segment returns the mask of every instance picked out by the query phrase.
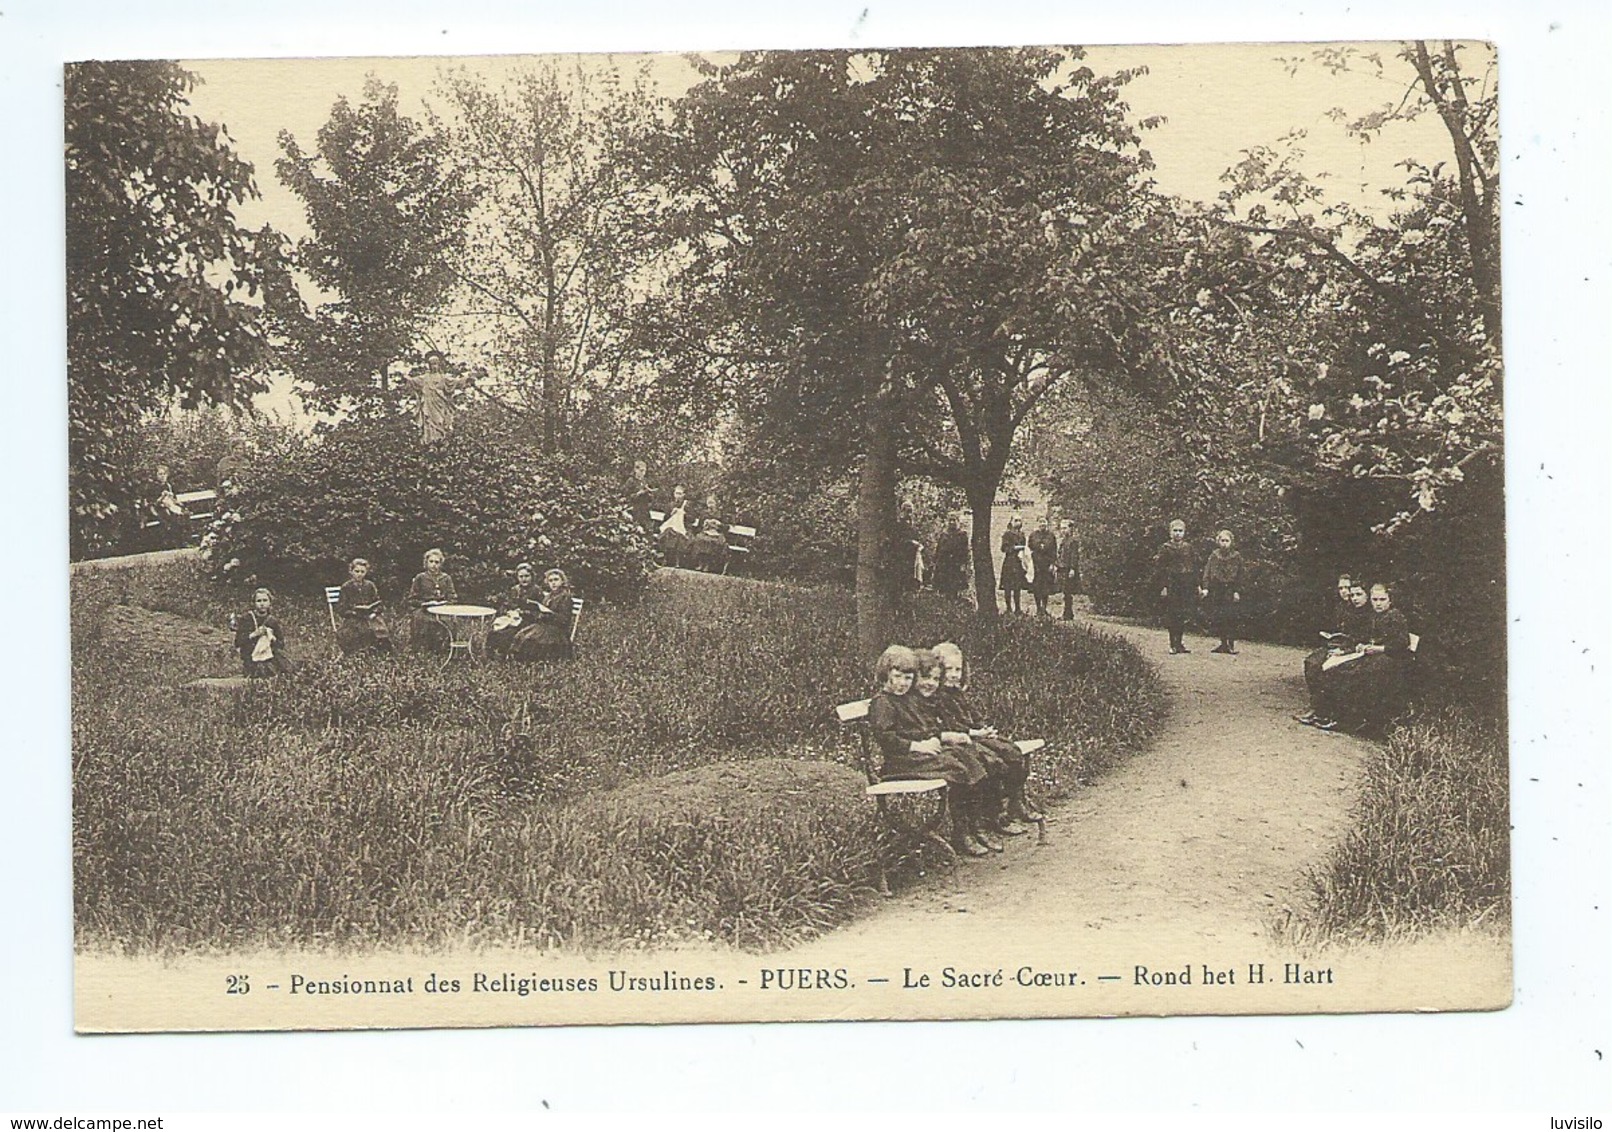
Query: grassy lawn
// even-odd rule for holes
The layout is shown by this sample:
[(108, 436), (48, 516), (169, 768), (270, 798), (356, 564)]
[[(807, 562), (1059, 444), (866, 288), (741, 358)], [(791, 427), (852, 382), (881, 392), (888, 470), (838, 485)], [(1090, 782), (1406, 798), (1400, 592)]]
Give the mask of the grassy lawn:
[(1354, 811), (1352, 829), (1324, 866), (1312, 875), (1312, 907), (1296, 928), (1298, 934), (1329, 938), (1374, 938), (1413, 934), (1439, 927), (1507, 926), (1510, 914), (1509, 780), (1505, 729), (1495, 719), (1475, 719), (1469, 709), (1422, 707), (1393, 728), (1367, 762), (1364, 789)]
[[(181, 692), (185, 680), (237, 670), (221, 626), (245, 596), (208, 585), (189, 562), (77, 575), (72, 579), (75, 905), (79, 945), (143, 951), (266, 946), (646, 946), (709, 938), (748, 948), (773, 947), (851, 918), (873, 892), (873, 816), (831, 707), (872, 691), (854, 656), (850, 594), (662, 571), (641, 607), (589, 607), (573, 663), (442, 665), (431, 657), (336, 656), (324, 606), (316, 596), (279, 600), (299, 674), (223, 696)], [(897, 635), (915, 643), (956, 638), (972, 657), (978, 698), (1005, 731), (1052, 740), (1037, 785), (1053, 798), (1146, 745), (1164, 706), (1153, 668), (1129, 645), (1101, 634), (1015, 620), (1010, 628), (976, 624), (963, 612), (921, 603)]]

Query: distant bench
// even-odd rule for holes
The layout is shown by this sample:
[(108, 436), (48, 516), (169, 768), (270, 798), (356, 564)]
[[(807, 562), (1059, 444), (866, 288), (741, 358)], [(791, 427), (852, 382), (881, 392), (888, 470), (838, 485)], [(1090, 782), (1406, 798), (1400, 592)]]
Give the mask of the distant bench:
[[(726, 574), (733, 554), (748, 555), (751, 550), (751, 545), (757, 534), (757, 527), (744, 525), (734, 524), (727, 527), (727, 547), (730, 557), (724, 560), (722, 573)], [(666, 512), (659, 510), (650, 510), (649, 515), (652, 524), (657, 531), (660, 525), (667, 517)], [(692, 538), (696, 532), (690, 532), (688, 537)]]
[[(218, 496), (216, 491), (211, 488), (174, 494), (173, 499), (183, 511), (188, 526), (192, 526), (210, 521), (215, 512)], [(142, 524), (142, 529), (158, 528), (164, 524), (162, 518), (155, 515), (146, 519)]]

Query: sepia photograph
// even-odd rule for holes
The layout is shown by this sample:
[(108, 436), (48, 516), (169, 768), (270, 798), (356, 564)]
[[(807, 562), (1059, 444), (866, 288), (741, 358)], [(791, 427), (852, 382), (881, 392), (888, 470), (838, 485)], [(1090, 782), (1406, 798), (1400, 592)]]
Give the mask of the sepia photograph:
[(0, 1125), (65, 1128), (431, 1128), (452, 1120), (751, 1114), (926, 1112), (938, 1123), (1051, 1111), (1095, 1127), (1330, 1127), (1593, 1128), (1606, 1119), (1611, 774), (1604, 753), (1604, 494), (1611, 150), (1598, 77), (1609, 17), (1589, 4), (1249, 3), (787, 5), (283, 0), (268, 7), (18, 0), (0, 10), (8, 412), (7, 757), (0, 761)]
[(787, 50), (475, 57), (72, 61), (64, 69), (75, 1023), (80, 1032), (1498, 1010), (1512, 1001), (1498, 65), (1491, 43), (1417, 41)]

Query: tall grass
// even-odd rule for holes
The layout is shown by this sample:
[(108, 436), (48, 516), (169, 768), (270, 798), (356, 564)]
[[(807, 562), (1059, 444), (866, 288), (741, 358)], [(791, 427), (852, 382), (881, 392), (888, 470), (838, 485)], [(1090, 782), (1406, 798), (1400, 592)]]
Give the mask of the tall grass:
[[(191, 676), (232, 672), (236, 659), (217, 639), (197, 643), (179, 619), (146, 635), (128, 632), (130, 604), (217, 624), (245, 598), (206, 587), (187, 564), (73, 578), (74, 897), (81, 944), (138, 950), (260, 946), (647, 945), (701, 937), (761, 948), (826, 929), (852, 915), (874, 885), (873, 816), (829, 709), (871, 690), (855, 659), (849, 595), (722, 579), (659, 575), (645, 605), (631, 609), (589, 608), (582, 622), (577, 660), (562, 665), (451, 664), (416, 655), (339, 657), (318, 598), (281, 599), (279, 609), (301, 667), (294, 679), (256, 683), (231, 696), (195, 698), (179, 689)], [(1055, 793), (1141, 746), (1163, 708), (1153, 670), (1123, 643), (1049, 626), (975, 627), (928, 606), (901, 628), (913, 641), (959, 638), (975, 659), (980, 697), (1004, 728), (1054, 740), (1041, 779)]]
[(1373, 750), (1350, 833), (1312, 878), (1312, 907), (1293, 930), (1300, 935), (1373, 938), (1419, 932), (1435, 927), (1506, 923), (1510, 912), (1508, 765), (1504, 729), (1494, 721), (1474, 719), (1469, 712), (1446, 708), (1422, 711), (1392, 729), (1385, 744)]

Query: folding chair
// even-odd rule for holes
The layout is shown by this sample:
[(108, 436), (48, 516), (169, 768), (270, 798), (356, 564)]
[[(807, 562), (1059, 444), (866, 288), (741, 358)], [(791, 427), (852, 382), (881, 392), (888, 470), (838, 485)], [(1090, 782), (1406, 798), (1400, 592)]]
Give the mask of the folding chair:
[(341, 586), (326, 586), (324, 591), (333, 632), (337, 631), (337, 625), (335, 607), (339, 604), (341, 592)]
[(568, 656), (574, 656), (574, 644), (581, 616), (584, 606), (584, 598), (573, 596), (571, 600), (572, 613), (573, 617), (567, 644), (567, 650)]

